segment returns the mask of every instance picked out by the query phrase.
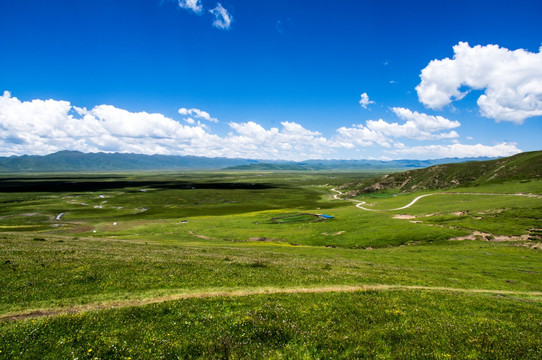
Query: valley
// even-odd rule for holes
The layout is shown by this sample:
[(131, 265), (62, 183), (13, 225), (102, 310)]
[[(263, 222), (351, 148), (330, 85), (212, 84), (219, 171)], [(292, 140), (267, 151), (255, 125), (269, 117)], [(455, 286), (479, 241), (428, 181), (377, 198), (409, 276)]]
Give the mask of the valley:
[(493, 358), (539, 359), (541, 353), (542, 281), (542, 180), (529, 172), (523, 178), (514, 177), (482, 182), (465, 182), (449, 188), (426, 188), (415, 191), (385, 186), (375, 192), (359, 191), (378, 174), (362, 172), (207, 171), (203, 172), (115, 173), (12, 174), (0, 178), (0, 358), (152, 359), (157, 358)]

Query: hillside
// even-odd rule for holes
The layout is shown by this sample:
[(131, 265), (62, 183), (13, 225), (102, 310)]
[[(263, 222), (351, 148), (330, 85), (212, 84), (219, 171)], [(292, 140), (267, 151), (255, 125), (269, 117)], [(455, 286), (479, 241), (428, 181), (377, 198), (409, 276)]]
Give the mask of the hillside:
[(348, 190), (353, 194), (374, 192), (390, 190), (405, 192), (428, 189), (442, 189), (463, 186), (474, 186), (489, 183), (497, 183), (512, 180), (526, 180), (542, 178), (542, 151), (521, 153), (510, 157), (487, 161), (476, 161), (464, 163), (443, 164), (433, 166), (423, 169), (417, 169), (389, 175), (360, 183), (345, 184), (342, 188)]

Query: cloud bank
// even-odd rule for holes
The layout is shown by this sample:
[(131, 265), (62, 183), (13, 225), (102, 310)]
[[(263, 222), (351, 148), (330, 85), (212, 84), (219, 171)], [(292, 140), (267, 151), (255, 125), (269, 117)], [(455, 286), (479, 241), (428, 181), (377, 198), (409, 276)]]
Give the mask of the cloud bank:
[(478, 98), (477, 102), (482, 116), (501, 121), (509, 121), (520, 124), (527, 118), (542, 115), (542, 52), (534, 53), (521, 49), (512, 51), (495, 45), (477, 46), (471, 47), (467, 42), (461, 42), (453, 47), (454, 53), (453, 59), (433, 60), (421, 72), (421, 82), (416, 88), (420, 102), (432, 109), (440, 109), (456, 100), (461, 100), (470, 91), (462, 89), (467, 88), (486, 91)]
[(456, 157), (460, 158), (469, 157), (491, 157), (510, 156), (516, 154), (521, 151), (513, 144), (505, 142), (490, 146), (479, 144), (470, 145), (457, 143), (446, 145), (432, 145), (408, 147), (400, 143), (391, 151), (389, 153), (399, 156), (401, 158), (420, 158), (420, 156), (428, 156), (428, 158), (443, 158)]
[[(424, 158), (480, 156), (508, 156), (522, 151), (513, 144), (505, 143), (490, 146), (482, 145), (465, 145), (457, 142), (458, 134), (453, 130), (461, 124), (443, 117), (414, 112), (405, 108), (392, 108), (393, 113), (404, 123), (369, 120), (362, 124), (338, 128), (330, 137), (306, 128), (295, 122), (282, 121), (279, 126), (267, 129), (254, 121), (229, 123), (230, 132), (222, 136), (212, 133), (209, 127), (198, 120), (218, 123), (207, 111), (193, 108), (179, 108), (179, 114), (193, 120), (184, 126), (181, 122), (158, 113), (133, 112), (110, 105), (98, 105), (89, 110), (62, 100), (41, 100), (21, 101), (6, 91), (0, 98), (0, 156), (31, 154), (46, 154), (62, 150), (77, 150), (85, 152), (113, 152), (220, 157), (237, 157), (259, 159), (285, 159), (292, 160), (346, 158), (361, 158), (357, 151), (371, 147), (378, 147), (387, 157), (402, 158)], [(451, 144), (434, 144), (409, 147), (401, 143), (399, 139), (418, 141), (455, 141)]]
[(349, 128), (343, 126), (337, 130), (340, 136), (336, 138), (342, 146), (352, 148), (357, 145), (366, 147), (376, 145), (386, 148), (391, 148), (397, 138), (403, 138), (415, 140), (431, 140), (456, 138), (460, 136), (455, 131), (443, 132), (460, 126), (459, 121), (452, 121), (440, 116), (433, 116), (412, 111), (407, 108), (396, 107), (391, 110), (400, 118), (407, 121), (403, 124), (386, 122), (383, 119), (366, 121), (365, 125), (361, 124), (356, 124)]

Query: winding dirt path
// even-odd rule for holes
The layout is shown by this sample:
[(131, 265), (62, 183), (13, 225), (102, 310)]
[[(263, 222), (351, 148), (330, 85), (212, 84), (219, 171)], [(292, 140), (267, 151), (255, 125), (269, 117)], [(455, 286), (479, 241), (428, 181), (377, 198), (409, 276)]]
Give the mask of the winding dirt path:
[(410, 207), (422, 198), (434, 195), (438, 195), (435, 193), (431, 194), (427, 194), (423, 195), (417, 197), (408, 204), (402, 207), (391, 209), (382, 210), (366, 208), (362, 206), (367, 203), (363, 201), (357, 201), (356, 207), (367, 211), (393, 211), (405, 209)]
[[(364, 207), (367, 202), (363, 201), (352, 199), (347, 200), (358, 203), (355, 206), (360, 209), (367, 211), (391, 211), (402, 210), (410, 207), (414, 204), (421, 199), (429, 196), (438, 195), (446, 195), (450, 194), (455, 195), (473, 195), (496, 196), (520, 196), (525, 197), (542, 199), (542, 195), (535, 194), (513, 193), (515, 194), (507, 193), (472, 193), (450, 192), (445, 193), (434, 193), (421, 195), (417, 197), (408, 204), (404, 206), (398, 208), (390, 209), (372, 209)], [(336, 192), (333, 196), (334, 199), (339, 200), (343, 200), (340, 196), (344, 194), (342, 192), (333, 188), (331, 191)]]
[(85, 312), (103, 310), (126, 307), (141, 306), (185, 299), (223, 297), (241, 297), (268, 294), (291, 294), (345, 292), (370, 291), (428, 291), (458, 293), (469, 293), (525, 296), (540, 297), (540, 299), (536, 298), (532, 301), (542, 301), (542, 292), (534, 291), (517, 291), (482, 289), (472, 289), (407, 285), (367, 284), (354, 286), (344, 285), (333, 285), (317, 287), (274, 288), (272, 287), (252, 288), (241, 290), (229, 290), (183, 293), (173, 294), (165, 296), (142, 299), (110, 301), (58, 308), (52, 308), (40, 309), (9, 313), (0, 315), (0, 321), (12, 321), (81, 313)]
[[(432, 194), (427, 194), (421, 195), (412, 200), (410, 203), (404, 206), (398, 208), (390, 209), (372, 209), (364, 207), (365, 203), (367, 202), (353, 199), (349, 199), (349, 200), (357, 203), (356, 206), (358, 208), (367, 211), (393, 211), (405, 209), (410, 207), (414, 204), (419, 200), (425, 197), (431, 196), (439, 194), (444, 194), (442, 193), (430, 193)], [(340, 196), (344, 194), (340, 191), (333, 188), (333, 189), (330, 190), (338, 193), (333, 195), (333, 198), (337, 200), (341, 200)]]

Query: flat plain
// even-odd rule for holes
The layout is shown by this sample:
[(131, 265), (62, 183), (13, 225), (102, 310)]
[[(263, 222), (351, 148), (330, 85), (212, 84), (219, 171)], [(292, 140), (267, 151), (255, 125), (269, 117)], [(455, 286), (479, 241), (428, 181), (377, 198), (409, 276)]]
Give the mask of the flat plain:
[[(112, 359), (243, 358), (334, 359), (338, 358), (535, 359), (542, 358), (542, 180), (508, 181), (470, 187), (402, 193), (391, 191), (346, 198), (332, 189), (378, 175), (359, 172), (175, 172), (168, 173), (5, 175), (0, 180), (0, 359)], [(411, 207), (398, 210), (422, 195)], [(355, 206), (361, 202), (371, 212)]]

